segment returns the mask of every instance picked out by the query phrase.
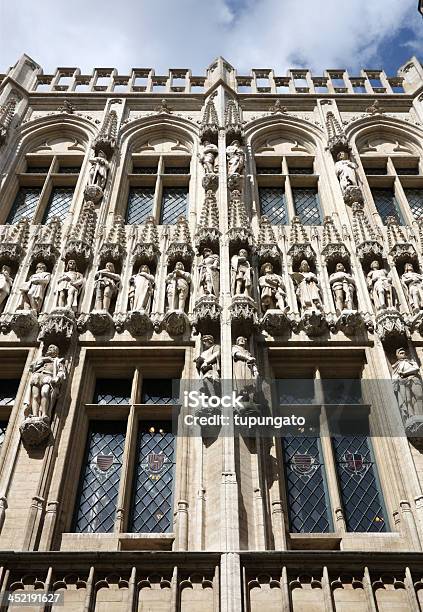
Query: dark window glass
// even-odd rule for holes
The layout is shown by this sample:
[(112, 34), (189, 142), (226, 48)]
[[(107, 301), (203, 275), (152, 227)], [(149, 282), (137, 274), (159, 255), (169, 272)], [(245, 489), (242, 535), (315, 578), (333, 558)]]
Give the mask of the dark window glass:
[(381, 167), (373, 167), (365, 168), (365, 171), (366, 175), (386, 175), (387, 173), (387, 168), (388, 167), (385, 166)]
[(61, 174), (79, 174), (80, 170), (80, 166), (60, 166), (58, 172)]
[(160, 219), (160, 224), (174, 224), (180, 216), (185, 216), (187, 212), (188, 196), (188, 187), (165, 187), (163, 190), (162, 203)]
[(324, 379), (323, 383), (324, 399), (326, 404), (360, 404), (362, 401), (362, 397), (361, 380), (357, 379)]
[(96, 404), (130, 404), (131, 400), (131, 395), (132, 379), (97, 379), (96, 384), (93, 401)]
[(157, 166), (153, 166), (155, 167), (133, 167), (132, 173), (135, 174), (150, 174), (152, 175), (157, 174)]
[(293, 195), (295, 211), (301, 222), (305, 225), (318, 225), (322, 223), (318, 193), (316, 188), (301, 188), (299, 189), (293, 189)]
[(406, 167), (400, 167), (396, 168), (396, 173), (399, 175), (419, 175), (419, 169), (416, 165), (415, 167), (410, 167), (404, 168)]
[(289, 167), (289, 172), (290, 174), (299, 175), (310, 175), (314, 173), (313, 167)]
[(12, 406), (16, 397), (16, 396), (20, 382), (20, 380), (16, 379), (0, 379), (0, 406)]
[(165, 166), (164, 171), (165, 174), (189, 174), (190, 170), (189, 166), (183, 166), (177, 167), (169, 166)]
[(287, 488), (288, 508), (290, 531), (296, 533), (317, 533), (329, 532), (333, 530), (330, 513), (330, 507), (320, 441), (318, 437), (305, 437), (289, 436), (282, 439)]
[(92, 423), (88, 435), (84, 464), (82, 468), (73, 529), (74, 532), (113, 532), (114, 524), (125, 437), (125, 422), (118, 422), (97, 421)]
[(281, 188), (263, 187), (259, 189), (260, 206), (262, 215), (266, 215), (272, 224), (287, 224), (288, 222), (286, 207), (286, 201), (284, 192)]
[(154, 187), (134, 187), (129, 190), (127, 209), (126, 220), (127, 224), (142, 224), (152, 213), (154, 197)]
[(22, 218), (26, 217), (32, 220), (41, 194), (41, 187), (21, 187), (18, 192), (6, 222), (11, 224), (16, 223)]
[(172, 379), (143, 379), (142, 384), (142, 394), (141, 403), (146, 404), (170, 404), (174, 403), (172, 389)]
[(50, 166), (50, 165), (46, 166), (27, 166), (27, 168), (26, 173), (35, 174), (47, 174), (49, 170)]
[(3, 443), (5, 437), (7, 426), (8, 425), (7, 421), (0, 421), (0, 448)]
[(364, 436), (333, 437), (332, 440), (345, 518), (348, 531), (357, 532), (384, 532), (388, 530), (385, 509), (379, 483), (376, 465), (373, 456), (370, 439)]
[(74, 192), (74, 187), (55, 187), (52, 191), (50, 197), (44, 216), (43, 221), (44, 224), (49, 222), (54, 217), (59, 217), (62, 222), (68, 214)]
[(279, 400), (280, 404), (311, 404), (315, 402), (315, 396), (314, 381), (311, 377), (310, 379), (283, 379), (277, 381), (278, 386)]
[(173, 483), (175, 460), (175, 439), (171, 429), (171, 424), (166, 422), (158, 422), (151, 426), (143, 423), (138, 435), (134, 488), (130, 521), (130, 531), (142, 533), (164, 533), (170, 531), (172, 527), (172, 509)]
[(401, 212), (393, 191), (391, 188), (373, 188), (371, 191), (377, 210), (383, 221), (384, 221), (390, 216), (395, 217), (399, 223), (403, 224), (403, 220)]
[(404, 191), (406, 197), (412, 213), (415, 219), (421, 219), (423, 215), (423, 189), (407, 188)]
[(282, 170), (280, 166), (276, 167), (257, 167), (256, 172), (257, 174), (262, 175), (270, 175), (268, 174), (274, 175), (281, 174)]

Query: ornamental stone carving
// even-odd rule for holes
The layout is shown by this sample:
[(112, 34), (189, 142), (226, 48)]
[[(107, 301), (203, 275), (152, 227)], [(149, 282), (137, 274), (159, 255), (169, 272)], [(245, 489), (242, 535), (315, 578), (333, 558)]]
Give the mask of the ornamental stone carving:
[(9, 128), (13, 120), (18, 100), (14, 97), (11, 97), (4, 105), (0, 107), (0, 146), (4, 144), (7, 138)]
[(385, 219), (385, 224), (387, 228), (387, 235), (389, 251), (389, 254), (392, 258), (396, 266), (399, 266), (406, 262), (417, 262), (417, 253), (414, 246), (406, 235), (404, 229), (400, 226), (397, 218), (393, 216), (390, 216)]
[(229, 208), (229, 223), (228, 238), (232, 249), (237, 250), (243, 247), (252, 247), (254, 244), (254, 239), (249, 220), (246, 211), (244, 202), (239, 189), (235, 189), (230, 193)]
[(261, 266), (259, 281), (261, 309), (264, 314), (269, 310), (279, 309), (281, 311), (287, 310), (286, 297), (286, 290), (282, 277), (274, 272), (273, 266), (269, 261)]
[(245, 153), (243, 148), (238, 140), (234, 140), (231, 145), (227, 146), (226, 152), (228, 164), (228, 177), (236, 175), (242, 175), (244, 168), (245, 157)]
[(327, 265), (335, 264), (340, 261), (348, 262), (350, 257), (349, 253), (331, 216), (327, 216), (324, 220), (323, 227), (323, 247), (321, 252)]
[(333, 296), (336, 312), (339, 316), (345, 310), (350, 311), (354, 311), (354, 296), (356, 289), (356, 284), (351, 274), (347, 272), (343, 263), (339, 261), (336, 265), (335, 271), (329, 276), (329, 281)]
[(304, 260), (300, 264), (298, 272), (295, 272), (291, 275), (296, 286), (296, 293), (300, 308), (302, 314), (309, 312), (319, 312), (323, 309), (319, 283), (317, 276), (312, 272), (308, 261)]
[(377, 312), (375, 330), (383, 343), (390, 344), (397, 342), (403, 342), (408, 335), (408, 329), (402, 316), (395, 307), (387, 307)]
[(63, 345), (69, 342), (75, 333), (77, 328), (74, 312), (66, 307), (56, 307), (48, 314), (44, 316), (41, 325), (41, 329), (37, 339), (39, 341), (44, 341), (44, 343), (51, 343), (51, 342)]
[(219, 230), (219, 218), (216, 194), (210, 189), (208, 189), (205, 195), (205, 199), (202, 209), (197, 231), (195, 235), (195, 243), (198, 250), (200, 251), (206, 247), (216, 250), (219, 248), (219, 240), (221, 234)]
[(225, 126), (226, 138), (227, 142), (232, 142), (235, 138), (242, 142), (243, 138), (243, 127), (238, 106), (233, 99), (228, 99), (226, 103), (225, 110)]
[(232, 330), (236, 335), (241, 334), (249, 337), (254, 329), (258, 324), (257, 308), (253, 299), (247, 295), (237, 295), (233, 296), (231, 305), (229, 309), (232, 323)]
[(193, 249), (191, 245), (191, 238), (188, 223), (184, 216), (179, 217), (173, 230), (171, 242), (167, 251), (168, 265), (174, 265), (177, 261), (181, 262), (188, 267), (191, 265), (194, 255)]
[(218, 332), (222, 308), (219, 304), (215, 296), (211, 295), (204, 295), (196, 300), (193, 312), (193, 321), (192, 325), (195, 333), (201, 333), (201, 334), (212, 331), (212, 332), (217, 334)]
[(233, 296), (243, 296), (252, 297), (252, 272), (249, 260), (248, 253), (245, 249), (240, 249), (238, 255), (233, 255), (231, 259), (231, 290)]
[(11, 275), (11, 268), (6, 265), (1, 266), (0, 279), (0, 310), (1, 312), (4, 308), (7, 300), (10, 294), (13, 283), (13, 279)]
[(52, 412), (57, 400), (61, 387), (67, 376), (67, 364), (65, 360), (59, 357), (59, 348), (55, 345), (49, 345), (46, 354), (33, 362), (29, 368), (31, 374), (28, 391), (24, 403), (24, 413), (25, 419), (20, 428), (21, 435), (24, 442), (30, 446), (40, 445), (50, 434), (50, 421)]
[(135, 265), (147, 264), (149, 266), (156, 266), (160, 255), (160, 251), (158, 246), (159, 242), (159, 235), (154, 217), (151, 216), (146, 219), (144, 226), (141, 228), (136, 228), (136, 240), (134, 246), (132, 259)]
[(206, 175), (212, 175), (218, 173), (218, 147), (214, 144), (206, 140), (203, 143), (202, 147), (202, 151), (199, 157), (200, 162), (203, 167), (204, 171)]
[(205, 105), (203, 116), (201, 121), (200, 130), (200, 138), (204, 144), (209, 141), (215, 143), (217, 142), (218, 138), (219, 123), (217, 114), (213, 99), (209, 98)]
[(71, 259), (67, 262), (64, 273), (57, 279), (57, 285), (56, 292), (57, 296), (56, 301), (56, 305), (61, 308), (66, 308), (72, 312), (76, 312), (78, 308), (78, 300), (85, 283), (85, 280), (81, 272), (78, 271), (76, 261)]
[(242, 396), (243, 409), (240, 409), (240, 412), (244, 413), (252, 411), (257, 412), (257, 406), (254, 402), (255, 396), (257, 392), (257, 381), (259, 377), (259, 372), (257, 366), (255, 357), (247, 350), (247, 339), (240, 335), (236, 340), (236, 344), (232, 346), (233, 376), (234, 386), (238, 394)]
[(107, 157), (103, 150), (99, 150), (97, 155), (94, 156), (90, 161), (91, 167), (89, 173), (89, 185), (94, 185), (98, 187), (103, 191), (105, 187), (107, 180), (110, 165), (107, 159)]
[[(218, 394), (219, 390), (220, 376), (220, 346), (216, 344), (213, 336), (209, 334), (202, 336), (202, 342), (203, 348), (198, 357), (194, 359), (198, 375), (202, 382), (202, 391), (210, 396)], [(216, 408), (207, 409), (212, 412), (216, 411)], [(201, 411), (207, 410), (204, 407)]]
[(356, 245), (356, 251), (359, 258), (363, 264), (369, 264), (376, 257), (382, 257), (383, 253), (383, 247), (376, 234), (374, 226), (369, 221), (368, 217), (364, 212), (362, 204), (357, 203), (352, 205), (353, 213), (353, 234)]
[(351, 205), (356, 202), (361, 203), (363, 202), (363, 196), (357, 180), (357, 174), (356, 172), (357, 166), (350, 158), (349, 152), (344, 150), (339, 152), (337, 155), (337, 160), (335, 164), (335, 172), (340, 184), (341, 190), (346, 204)]
[(394, 390), (400, 412), (405, 428), (407, 435), (421, 437), (423, 433), (423, 384), (419, 366), (415, 360), (409, 358), (404, 348), (399, 348), (396, 352), (397, 361), (392, 366), (392, 375)]
[(280, 268), (281, 258), (281, 254), (276, 242), (276, 240), (272, 226), (268, 218), (263, 215), (260, 220), (260, 226), (256, 249), (259, 264), (270, 263), (279, 268)]
[(68, 239), (65, 246), (64, 256), (67, 260), (72, 259), (76, 261), (79, 268), (85, 269), (88, 263), (92, 261), (93, 255), (93, 245), (97, 218), (93, 202), (85, 202), (80, 215), (76, 223), (72, 228)]
[(219, 255), (213, 253), (211, 249), (205, 248), (203, 251), (203, 257), (199, 267), (199, 296), (213, 296), (217, 299), (219, 296), (220, 270), (220, 264)]
[(116, 110), (109, 110), (107, 113), (102, 126), (97, 137), (95, 139), (93, 144), (95, 153), (98, 156), (102, 151), (108, 159), (112, 156), (116, 146), (118, 121)]
[(179, 261), (174, 265), (174, 270), (167, 275), (166, 280), (166, 306), (168, 311), (178, 311), (185, 312), (187, 300), (189, 296), (190, 288), (192, 278), (190, 273), (185, 271), (185, 267), (183, 263)]
[(294, 216), (291, 223), (289, 242), (290, 244), (288, 254), (291, 258), (294, 267), (300, 264), (303, 260), (307, 260), (309, 262), (314, 262), (316, 258), (315, 252), (311, 245), (306, 231), (298, 216)]
[(120, 275), (115, 272), (115, 265), (111, 262), (107, 262), (104, 268), (101, 269), (96, 272), (94, 281), (95, 287), (95, 311), (101, 311), (110, 312), (111, 304), (112, 300), (117, 296), (120, 286), (121, 278), (120, 280)]
[(10, 225), (5, 225), (0, 227), (0, 258), (2, 262), (18, 265), (23, 258), (26, 249), (29, 235), (29, 222), (27, 218), (21, 218), (16, 224)]
[(410, 262), (405, 264), (404, 268), (404, 272), (401, 276), (401, 281), (404, 287), (411, 311), (415, 314), (419, 313), (423, 308), (423, 275), (420, 273), (415, 271), (413, 264)]
[(114, 222), (107, 235), (106, 239), (102, 244), (99, 253), (101, 262), (103, 263), (108, 261), (121, 262), (126, 253), (126, 244), (125, 221), (121, 215), (115, 215)]
[(46, 263), (40, 262), (36, 266), (36, 270), (24, 284), (20, 290), (21, 292), (21, 300), (20, 309), (25, 310), (31, 310), (38, 314), (40, 313), (43, 303), (46, 291), (51, 279), (51, 275), (47, 270)]
[(60, 252), (61, 240), (61, 221), (59, 217), (55, 216), (45, 225), (40, 225), (38, 228), (34, 244), (33, 243), (31, 254), (33, 260), (41, 260), (51, 266), (56, 262)]
[(387, 308), (392, 308), (394, 305), (394, 298), (392, 282), (392, 278), (383, 267), (382, 269), (378, 260), (374, 260), (371, 264), (369, 273), (367, 275), (367, 284), (372, 302), (376, 311)]
[(129, 300), (129, 306), (131, 311), (142, 311), (148, 314), (151, 310), (155, 281), (154, 276), (150, 271), (149, 267), (144, 263), (139, 269), (138, 273), (134, 274), (130, 279)]

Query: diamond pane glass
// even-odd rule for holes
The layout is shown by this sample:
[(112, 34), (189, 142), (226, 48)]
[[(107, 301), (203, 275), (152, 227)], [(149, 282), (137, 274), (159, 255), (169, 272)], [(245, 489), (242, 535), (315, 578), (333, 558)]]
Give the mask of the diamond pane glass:
[(333, 437), (332, 439), (344, 513), (348, 531), (357, 532), (386, 532), (388, 528), (385, 509), (382, 496), (376, 467), (373, 456), (370, 439), (364, 436), (347, 436), (343, 437)]
[(376, 208), (383, 221), (385, 221), (387, 217), (392, 216), (396, 218), (402, 225), (403, 220), (401, 212), (393, 191), (391, 188), (379, 188), (377, 189), (372, 189), (372, 194)]
[(114, 405), (119, 404), (131, 404), (131, 397), (132, 379), (97, 379), (96, 384), (93, 401), (93, 403), (105, 405), (110, 404)]
[(142, 224), (152, 213), (154, 197), (154, 187), (134, 187), (129, 190), (127, 209), (126, 220), (127, 224)]
[(288, 509), (291, 532), (301, 533), (328, 532), (333, 529), (329, 510), (330, 506), (327, 489), (325, 471), (323, 463), (319, 437), (286, 436), (282, 440), (287, 487)]
[(173, 398), (172, 389), (172, 379), (143, 379), (142, 384), (142, 392), (141, 403), (146, 404), (171, 404), (175, 403)]
[(173, 481), (175, 461), (175, 438), (171, 430), (171, 423), (154, 423), (153, 427), (144, 426), (139, 433), (137, 445), (137, 461), (134, 482), (134, 491), (130, 524), (130, 531), (142, 533), (164, 533), (170, 531), (172, 526), (172, 513)]
[(423, 189), (416, 189), (408, 188), (403, 190), (405, 194), (412, 213), (415, 219), (421, 219), (423, 216)]
[(5, 437), (7, 426), (8, 425), (7, 421), (0, 421), (0, 448), (3, 443)]
[(272, 224), (287, 224), (288, 222), (286, 207), (285, 194), (282, 188), (263, 188), (265, 187), (259, 189), (259, 193), (261, 212), (262, 215), (266, 215)]
[(179, 187), (177, 188), (163, 188), (162, 206), (161, 211), (160, 224), (174, 224), (180, 216), (185, 216), (187, 212), (188, 198), (188, 187)]
[(44, 224), (49, 222), (54, 217), (59, 217), (62, 222), (68, 214), (74, 192), (74, 187), (55, 187), (52, 191), (44, 216), (43, 221)]
[(290, 167), (289, 169), (289, 173), (292, 174), (297, 175), (301, 174), (302, 175), (310, 175), (314, 173), (313, 167)]
[(337, 405), (354, 404), (358, 404), (362, 403), (362, 396), (361, 379), (325, 379), (322, 381), (323, 385), (324, 399), (326, 404)]
[(266, 175), (270, 174), (273, 175), (277, 175), (282, 173), (281, 167), (279, 166), (277, 167), (257, 167), (256, 169), (256, 173), (260, 175)]
[(0, 379), (0, 406), (12, 406), (15, 400), (18, 389), (21, 380), (15, 379)]
[(147, 174), (152, 175), (157, 174), (157, 166), (152, 167), (148, 167), (134, 166), (132, 172), (134, 174)]
[(73, 532), (113, 532), (114, 524), (125, 437), (125, 422), (99, 422), (92, 422), (88, 435), (87, 446), (84, 465), (82, 469), (80, 487), (75, 512)]
[(79, 174), (80, 170), (80, 166), (60, 166), (58, 172), (61, 174)]
[(310, 379), (282, 379), (277, 381), (277, 385), (280, 404), (285, 404), (289, 405), (294, 404), (309, 404), (314, 403), (315, 394), (314, 381), (311, 377)]
[(183, 174), (185, 175), (190, 173), (190, 170), (189, 166), (176, 167), (169, 166), (165, 166), (164, 171), (165, 174)]
[(295, 211), (296, 215), (300, 218), (301, 223), (305, 225), (318, 225), (322, 223), (318, 194), (317, 189), (313, 188), (300, 188), (298, 189), (293, 189), (293, 195)]
[(419, 175), (419, 168), (417, 167), (409, 167), (407, 168), (401, 167), (397, 168), (396, 169), (396, 173), (399, 175)]
[(7, 223), (13, 224), (18, 222), (21, 218), (28, 217), (29, 219), (33, 218), (41, 193), (41, 187), (21, 187), (18, 192), (8, 217)]

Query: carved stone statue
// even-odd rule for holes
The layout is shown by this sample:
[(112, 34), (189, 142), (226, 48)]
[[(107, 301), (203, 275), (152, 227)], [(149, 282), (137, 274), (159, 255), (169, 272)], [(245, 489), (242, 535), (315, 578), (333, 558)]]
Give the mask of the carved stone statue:
[(411, 308), (415, 314), (416, 313), (423, 309), (423, 275), (414, 271), (413, 263), (405, 263), (404, 272), (401, 277), (401, 280), (405, 288)]
[(233, 369), (233, 376), (234, 380), (243, 381), (247, 381), (258, 378), (259, 374), (256, 364), (256, 360), (247, 349), (247, 340), (244, 336), (237, 337), (236, 344), (232, 347)]
[(306, 311), (322, 311), (322, 303), (319, 285), (317, 277), (311, 270), (308, 261), (304, 260), (300, 262), (299, 272), (292, 275), (294, 280), (297, 284), (296, 294), (300, 303), (301, 309), (303, 313)]
[(392, 367), (392, 376), (394, 383), (394, 389), (397, 399), (400, 411), (404, 421), (414, 416), (422, 416), (423, 386), (420, 374), (420, 369), (416, 361), (408, 358), (404, 348), (399, 348), (396, 352), (397, 360)]
[(203, 259), (200, 265), (199, 274), (199, 285), (200, 295), (212, 295), (218, 298), (219, 296), (219, 256), (213, 253), (211, 249), (205, 248), (203, 251)]
[(113, 262), (108, 262), (103, 269), (96, 272), (95, 277), (95, 309), (99, 311), (109, 311), (112, 299), (117, 295), (120, 285), (120, 275), (115, 272), (115, 268)]
[(376, 310), (384, 309), (393, 306), (393, 294), (392, 279), (384, 268), (380, 269), (380, 263), (376, 260), (371, 263), (371, 268), (367, 276), (367, 284), (369, 289), (370, 295)]
[(168, 310), (175, 310), (184, 311), (189, 292), (191, 281), (191, 274), (185, 271), (184, 265), (181, 261), (175, 263), (174, 271), (168, 274), (166, 280), (166, 288), (167, 306)]
[(3, 265), (1, 270), (0, 277), (0, 309), (6, 301), (10, 294), (13, 283), (13, 279), (11, 276), (11, 269), (8, 265)]
[(67, 374), (65, 360), (59, 357), (59, 351), (57, 346), (52, 344), (48, 348), (45, 355), (32, 363), (29, 368), (31, 373), (30, 384), (27, 396), (24, 401), (25, 409), (25, 417), (50, 417), (56, 399), (62, 383), (66, 378)]
[(211, 174), (216, 173), (218, 169), (217, 165), (218, 161), (218, 147), (214, 144), (206, 140), (203, 144), (202, 152), (199, 159), (203, 167), (206, 174)]
[(262, 264), (261, 270), (261, 274), (259, 278), (259, 284), (261, 296), (261, 301), (262, 311), (265, 312), (270, 309), (274, 309), (278, 308), (282, 311), (286, 309), (286, 305), (285, 301), (286, 297), (285, 285), (281, 276), (273, 272), (273, 265), (269, 262)]
[(216, 391), (216, 385), (220, 378), (220, 346), (216, 344), (213, 335), (204, 335), (202, 338), (203, 346), (203, 350), (198, 357), (194, 360), (199, 377), (205, 382), (205, 387), (211, 392)]
[(47, 270), (47, 266), (41, 262), (36, 265), (36, 272), (30, 276), (30, 278), (26, 281), (21, 289), (22, 299), (21, 308), (27, 310), (35, 310), (38, 314), (41, 310), (47, 288), (51, 278), (51, 274)]
[(337, 313), (341, 313), (344, 310), (354, 310), (354, 302), (353, 302), (356, 284), (351, 274), (347, 273), (343, 263), (338, 262), (334, 272), (330, 275), (329, 280), (335, 302), (335, 306)]
[(155, 282), (154, 275), (151, 274), (148, 266), (144, 264), (139, 269), (138, 273), (134, 275), (130, 278), (129, 301), (131, 311), (132, 310), (145, 311), (149, 312), (150, 311)]
[(251, 297), (252, 287), (252, 278), (251, 267), (248, 258), (248, 253), (245, 249), (241, 249), (237, 255), (233, 255), (231, 259), (231, 281), (232, 295), (242, 295)]
[(234, 140), (231, 145), (227, 147), (226, 151), (228, 163), (228, 176), (235, 174), (242, 174), (244, 167), (245, 154), (243, 148), (238, 140)]
[(57, 284), (57, 306), (70, 309), (71, 310), (76, 311), (78, 306), (78, 298), (83, 286), (84, 286), (85, 281), (82, 274), (77, 269), (76, 261), (71, 259), (67, 263), (65, 271), (58, 279)]
[(108, 173), (110, 165), (104, 152), (100, 150), (96, 156), (90, 160), (91, 167), (89, 174), (89, 185), (96, 185), (103, 190), (106, 184), (107, 180)]
[(352, 186), (357, 186), (356, 164), (349, 159), (349, 154), (345, 151), (338, 152), (337, 161), (335, 164), (335, 169), (336, 175), (339, 181), (342, 193), (345, 194), (348, 188)]

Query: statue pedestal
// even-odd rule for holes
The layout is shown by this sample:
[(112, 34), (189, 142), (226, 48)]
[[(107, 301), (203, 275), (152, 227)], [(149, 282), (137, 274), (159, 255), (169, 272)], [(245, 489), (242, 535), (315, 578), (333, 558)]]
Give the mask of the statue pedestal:
[(257, 309), (254, 300), (248, 296), (240, 295), (235, 295), (232, 299), (232, 303), (230, 307), (231, 319), (235, 335), (243, 335), (249, 338), (254, 328), (258, 324)]
[(114, 322), (112, 317), (108, 311), (104, 310), (94, 310), (88, 315), (87, 325), (88, 329), (95, 335), (100, 335), (106, 333), (114, 328)]
[(339, 329), (345, 333), (345, 335), (353, 335), (362, 327), (364, 323), (362, 315), (356, 310), (343, 310), (339, 316), (336, 322), (335, 327)]
[(37, 446), (46, 440), (51, 435), (50, 420), (48, 417), (39, 417), (31, 416), (26, 418), (20, 427), (20, 431), (21, 437), (25, 445), (30, 446)]
[(419, 451), (423, 451), (423, 416), (414, 416), (410, 417), (405, 421), (404, 426), (407, 437), (413, 446), (415, 446)]
[(72, 337), (76, 330), (76, 324), (74, 312), (72, 310), (65, 307), (56, 307), (47, 317), (43, 322), (41, 328), (38, 338), (38, 340), (44, 340), (45, 343), (59, 343), (69, 341)]
[(305, 333), (310, 337), (322, 335), (327, 329), (327, 323), (324, 314), (320, 311), (316, 309), (309, 309), (304, 312), (301, 317), (301, 326)]
[(84, 199), (87, 201), (92, 202), (96, 204), (100, 202), (103, 196), (103, 191), (98, 185), (94, 184), (90, 184), (85, 187), (84, 194)]
[(167, 332), (172, 337), (184, 335), (190, 328), (190, 323), (188, 318), (186, 314), (182, 311), (178, 310), (174, 310), (168, 312), (164, 317), (162, 324), (162, 326)]
[(132, 335), (136, 336), (140, 336), (145, 334), (149, 332), (152, 328), (152, 324), (150, 319), (146, 311), (137, 310), (133, 310), (126, 314), (125, 326)]
[(35, 310), (25, 310), (17, 310), (12, 317), (11, 326), (13, 330), (17, 335), (22, 336), (28, 335), (32, 331), (38, 329), (38, 323), (37, 314)]
[(221, 308), (216, 297), (213, 295), (204, 295), (196, 301), (194, 309), (194, 325), (198, 333), (217, 333), (220, 321)]
[(278, 309), (268, 309), (260, 321), (260, 325), (262, 329), (272, 336), (279, 336), (290, 330), (290, 321), (285, 311), (282, 311)]

